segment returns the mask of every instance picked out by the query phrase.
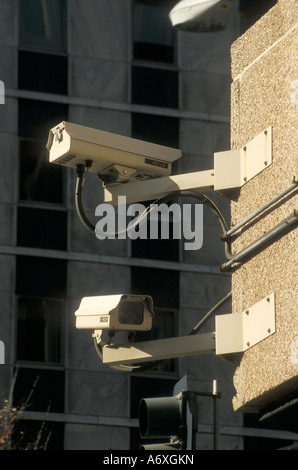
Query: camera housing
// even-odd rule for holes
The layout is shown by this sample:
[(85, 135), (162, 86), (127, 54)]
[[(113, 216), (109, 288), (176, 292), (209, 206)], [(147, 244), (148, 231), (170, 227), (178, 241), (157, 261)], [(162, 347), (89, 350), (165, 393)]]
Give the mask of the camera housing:
[(182, 0), (172, 9), (169, 15), (172, 25), (178, 29), (192, 32), (205, 32), (220, 31), (224, 29), (226, 25), (233, 0)]
[(152, 319), (154, 315), (153, 306), (152, 296), (142, 295), (118, 294), (116, 295), (110, 295), (86, 297), (81, 300), (79, 309), (75, 312), (76, 320), (76, 328), (81, 329), (121, 331), (141, 331), (150, 330), (152, 326)]
[(141, 181), (171, 175), (172, 163), (183, 155), (180, 150), (127, 137), (112, 133), (91, 128), (64, 121), (50, 129), (47, 145), (50, 163), (54, 163), (73, 168), (83, 165), (87, 166), (91, 172), (96, 173), (105, 186), (116, 183), (121, 183), (131, 181)]

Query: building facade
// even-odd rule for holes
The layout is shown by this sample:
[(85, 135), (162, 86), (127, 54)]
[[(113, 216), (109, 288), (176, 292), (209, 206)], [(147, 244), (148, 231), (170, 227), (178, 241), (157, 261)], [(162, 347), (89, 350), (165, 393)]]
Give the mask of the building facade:
[[(1, 173), (0, 288), (0, 339), (5, 346), (5, 364), (0, 366), (0, 398), (6, 398), (13, 389), (14, 404), (26, 402), (26, 410), (17, 430), (24, 432), (24, 440), (32, 442), (43, 429), (40, 445), (50, 449), (80, 450), (137, 449), (140, 443), (137, 417), (139, 400), (144, 397), (172, 394), (173, 385), (187, 373), (190, 388), (198, 392), (211, 391), (213, 379), (218, 381), (221, 392), (221, 449), (245, 449), (245, 435), (259, 436), (256, 429), (245, 430), (242, 414), (233, 412), (233, 366), (212, 355), (171, 360), (153, 370), (141, 373), (122, 373), (102, 365), (96, 353), (90, 331), (76, 331), (74, 313), (84, 296), (124, 293), (144, 293), (152, 295), (157, 318), (152, 338), (186, 335), (212, 307), (230, 291), (230, 276), (220, 272), (219, 266), (225, 257), (220, 225), (214, 214), (204, 207), (203, 246), (199, 251), (185, 251), (180, 240), (97, 240), (82, 226), (75, 209), (75, 171), (49, 165), (46, 145), (49, 129), (63, 120), (180, 149), (184, 155), (173, 167), (176, 174), (212, 168), (214, 152), (230, 149), (230, 46), (241, 33), (241, 20), (245, 2), (235, 2), (226, 31), (203, 35), (172, 30), (167, 14), (176, 2), (147, 0), (49, 0), (6, 0), (0, 4), (0, 27), (1, 79), (5, 85), (5, 101), (0, 110), (0, 134), (3, 164)], [(200, 397), (197, 449), (213, 449), (212, 404)], [(90, 173), (85, 183), (84, 200), (87, 213), (94, 220), (96, 206), (103, 201), (103, 190), (99, 179)], [(229, 220), (229, 201), (215, 194), (210, 194), (225, 216)], [(212, 318), (202, 331), (211, 331), (214, 327)]]

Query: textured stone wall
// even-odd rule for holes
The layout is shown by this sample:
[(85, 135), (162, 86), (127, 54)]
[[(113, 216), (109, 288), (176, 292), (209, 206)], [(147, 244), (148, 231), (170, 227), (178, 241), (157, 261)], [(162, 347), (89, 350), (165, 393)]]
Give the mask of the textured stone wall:
[[(297, 140), (298, 118), (298, 2), (294, 0), (279, 0), (279, 2), (251, 28), (233, 44), (231, 51), (232, 64), (231, 129), (231, 148), (240, 148), (268, 127), (272, 126), (273, 138), (273, 163), (261, 173), (248, 182), (242, 187), (238, 199), (232, 202), (231, 209), (232, 223), (238, 223), (272, 198), (291, 185), (294, 177), (298, 178), (298, 145)], [(237, 367), (234, 377), (236, 393), (233, 401), (234, 409), (246, 412), (259, 412), (277, 403), (297, 389), (298, 381), (298, 304), (297, 260), (298, 234), (296, 225), (291, 230), (276, 238), (232, 272), (233, 312), (244, 311), (272, 292), (275, 292), (276, 312), (276, 333), (244, 352)], [(296, 190), (239, 232), (232, 243), (233, 252), (237, 253), (274, 227), (298, 209), (298, 196)]]

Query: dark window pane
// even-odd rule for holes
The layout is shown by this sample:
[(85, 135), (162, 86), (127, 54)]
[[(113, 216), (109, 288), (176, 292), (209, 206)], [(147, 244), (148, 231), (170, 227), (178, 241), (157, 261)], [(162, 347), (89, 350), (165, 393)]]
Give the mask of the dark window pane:
[(18, 210), (17, 238), (17, 242), (19, 246), (24, 246), (48, 249), (67, 250), (67, 211), (59, 211), (38, 209), (19, 207)]
[(61, 364), (61, 359), (62, 324), (63, 322), (63, 306), (61, 301), (46, 299), (41, 299), (21, 297), (18, 301), (17, 343), (17, 360), (52, 363)]
[(176, 308), (179, 306), (179, 272), (160, 269), (132, 267), (131, 270), (131, 289), (133, 294), (144, 294), (152, 296), (155, 307)]
[(64, 175), (64, 170), (62, 167), (48, 163), (48, 152), (43, 143), (28, 141), (21, 141), (20, 148), (20, 175), (19, 179), (20, 191), (20, 200), (25, 201), (35, 201), (57, 203), (62, 204), (64, 201), (63, 189)]
[(64, 450), (64, 423), (57, 422), (20, 420), (15, 425), (13, 437), (13, 447), (17, 450), (32, 450), (33, 447), (36, 450)]
[(66, 48), (66, 4), (65, 0), (20, 0), (20, 10), (19, 14), (20, 22), (20, 42), (21, 46), (30, 47), (39, 47), (45, 49), (59, 51), (64, 51)]
[(53, 103), (33, 100), (19, 99), (19, 126), (18, 133), (20, 137), (34, 138), (44, 141), (44, 145), (46, 145), (50, 129), (63, 120), (67, 120), (68, 112), (68, 106), (63, 104)]
[[(140, 238), (131, 241), (131, 253), (132, 257), (141, 258), (161, 260), (178, 261), (179, 259), (179, 245), (180, 247), (179, 239), (174, 239), (172, 233), (173, 235), (173, 227), (172, 222), (168, 224), (169, 235), (169, 239), (165, 239), (161, 238), (160, 222), (159, 225), (159, 239), (150, 239), (150, 222), (146, 225), (148, 226), (147, 231), (148, 239), (140, 239)], [(151, 222), (156, 224), (157, 222)]]
[(67, 274), (67, 262), (63, 260), (59, 260), (48, 258), (44, 258), (21, 256), (17, 256), (16, 271), (16, 294), (19, 295), (38, 297), (64, 298), (66, 294)]
[(137, 2), (134, 4), (133, 17), (134, 47), (134, 58), (144, 60), (165, 62), (170, 63), (174, 61), (174, 49), (173, 45), (174, 39), (174, 30), (169, 19), (169, 12), (174, 2)]
[(163, 107), (178, 108), (178, 73), (175, 71), (164, 70), (132, 66), (132, 102), (138, 104)]
[(26, 404), (26, 411), (35, 411), (64, 413), (64, 384), (65, 376), (64, 371), (51, 370), (33, 369), (21, 368), (17, 370), (16, 379), (14, 390), (14, 402), (15, 406), (24, 405)]
[(135, 59), (141, 59), (149, 61), (173, 62), (174, 56), (173, 51), (173, 47), (169, 46), (152, 44), (138, 42), (134, 42), (134, 55)]
[(29, 90), (60, 94), (67, 94), (67, 69), (68, 71), (67, 57), (48, 54), (34, 53), (36, 52), (19, 51), (19, 66), (18, 70), (19, 78), (19, 88)]
[(154, 143), (175, 148), (179, 148), (179, 119), (165, 116), (160, 116), (137, 113), (132, 113), (132, 137)]

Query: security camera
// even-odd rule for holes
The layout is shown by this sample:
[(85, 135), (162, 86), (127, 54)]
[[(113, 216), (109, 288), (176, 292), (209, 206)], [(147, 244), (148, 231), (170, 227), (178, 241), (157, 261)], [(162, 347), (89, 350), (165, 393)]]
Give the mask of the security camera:
[(105, 186), (116, 183), (121, 183), (131, 181), (139, 181), (171, 175), (172, 163), (182, 155), (180, 150), (167, 147), (87, 127), (63, 121), (50, 130), (47, 145), (49, 153), (49, 162), (77, 169), (79, 165), (85, 165), (92, 172), (97, 174)]
[(150, 330), (152, 326), (152, 318), (154, 315), (152, 297), (145, 295), (139, 295), (120, 294), (116, 295), (110, 295), (86, 297), (81, 300), (79, 309), (75, 312), (76, 320), (76, 328), (81, 329), (121, 331), (141, 331)]
[(187, 31), (200, 32), (220, 31), (225, 28), (230, 10), (233, 0), (182, 0), (173, 8), (169, 14), (169, 16), (173, 26), (179, 29)]

